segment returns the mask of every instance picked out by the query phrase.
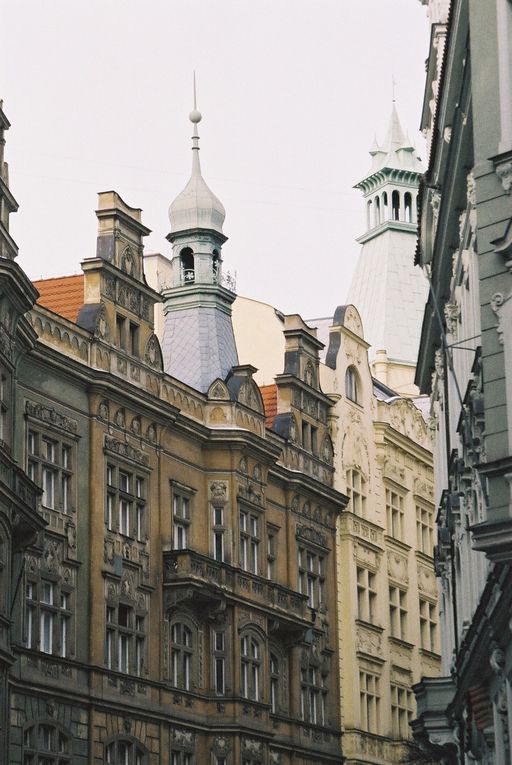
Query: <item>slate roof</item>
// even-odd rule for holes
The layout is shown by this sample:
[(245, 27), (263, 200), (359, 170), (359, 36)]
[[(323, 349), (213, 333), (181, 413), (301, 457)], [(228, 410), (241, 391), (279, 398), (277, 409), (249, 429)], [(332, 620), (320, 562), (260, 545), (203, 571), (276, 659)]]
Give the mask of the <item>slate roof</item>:
[(50, 278), (32, 282), (40, 294), (37, 303), (42, 306), (73, 322), (76, 322), (78, 314), (84, 303), (84, 274)]

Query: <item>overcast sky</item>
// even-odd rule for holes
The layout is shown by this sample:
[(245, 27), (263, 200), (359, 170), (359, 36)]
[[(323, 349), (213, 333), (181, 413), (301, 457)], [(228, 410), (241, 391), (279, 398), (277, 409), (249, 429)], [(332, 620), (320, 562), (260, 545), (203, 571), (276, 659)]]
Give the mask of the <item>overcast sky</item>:
[(224, 268), (237, 274), (237, 292), (307, 317), (329, 316), (344, 299), (360, 248), (354, 239), (363, 232), (363, 205), (359, 192), (351, 188), (370, 168), (369, 148), (375, 134), (383, 141), (391, 108), (393, 75), (396, 81), (396, 99), (401, 121), (423, 156), (423, 140), (418, 133), (429, 32), (424, 7), (416, 0), (0, 0), (1, 49), (0, 93), (11, 128), (7, 134), (6, 158), (10, 167), (10, 186), (21, 207), (11, 218), (11, 230), (20, 248), (19, 262), (31, 278), (79, 273), (81, 260), (95, 255), (97, 192), (115, 188), (129, 205), (143, 208), (143, 221), (153, 232), (146, 240), (146, 251), (169, 253), (167, 207), (189, 180), (191, 160), (189, 111), (192, 105), (192, 71), (196, 69), (203, 177), (226, 207)]

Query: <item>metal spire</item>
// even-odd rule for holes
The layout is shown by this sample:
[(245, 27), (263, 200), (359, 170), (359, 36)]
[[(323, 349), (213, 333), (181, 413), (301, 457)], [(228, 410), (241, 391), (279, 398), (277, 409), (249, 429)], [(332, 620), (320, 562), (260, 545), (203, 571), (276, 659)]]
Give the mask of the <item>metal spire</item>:
[(192, 143), (193, 158), (192, 167), (192, 175), (201, 175), (199, 157), (199, 138), (197, 124), (201, 121), (202, 117), (201, 113), (197, 110), (196, 95), (196, 83), (195, 70), (193, 76), (193, 110), (190, 112), (189, 117), (194, 126), (193, 130)]

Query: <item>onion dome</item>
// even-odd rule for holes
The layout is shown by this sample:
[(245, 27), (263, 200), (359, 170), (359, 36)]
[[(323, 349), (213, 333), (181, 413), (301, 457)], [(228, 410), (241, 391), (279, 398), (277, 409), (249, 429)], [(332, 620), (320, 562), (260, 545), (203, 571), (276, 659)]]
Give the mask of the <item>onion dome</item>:
[(194, 96), (194, 108), (190, 113), (189, 118), (194, 126), (192, 141), (192, 173), (189, 181), (184, 189), (171, 204), (169, 210), (169, 216), (172, 234), (196, 228), (212, 230), (222, 234), (222, 227), (225, 217), (225, 208), (217, 197), (208, 187), (201, 174), (199, 155), (199, 139), (197, 125), (202, 117), (201, 113), (197, 110)]

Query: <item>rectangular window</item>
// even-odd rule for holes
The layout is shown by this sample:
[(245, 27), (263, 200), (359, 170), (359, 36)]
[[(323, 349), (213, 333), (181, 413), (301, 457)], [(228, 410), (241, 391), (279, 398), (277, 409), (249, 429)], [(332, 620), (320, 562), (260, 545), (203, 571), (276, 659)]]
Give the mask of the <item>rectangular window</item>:
[(0, 375), (0, 441), (9, 442), (8, 413), (10, 405), (10, 380), (7, 375), (8, 374), (2, 372)]
[(389, 586), (390, 630), (391, 636), (402, 640), (406, 640), (407, 626), (407, 593), (403, 590), (394, 586)]
[(259, 571), (259, 546), (260, 542), (259, 533), (259, 516), (244, 510), (240, 510), (239, 516), (240, 522), (240, 567), (256, 575)]
[(424, 554), (431, 556), (433, 555), (434, 535), (434, 513), (432, 509), (428, 509), (420, 505), (416, 505), (416, 510), (417, 549)]
[(116, 530), (125, 537), (134, 537), (140, 542), (147, 542), (147, 510), (146, 506), (147, 484), (144, 477), (119, 469), (115, 465), (107, 464), (106, 469), (106, 486), (105, 523), (107, 528), (112, 531)]
[(53, 651), (53, 632), (54, 614), (48, 610), (41, 609), (40, 620), (40, 650), (46, 653), (51, 654)]
[(391, 684), (391, 706), (392, 728), (392, 734), (395, 739), (407, 739), (411, 737), (410, 722), (413, 716), (412, 707), (412, 692), (404, 687), (393, 684)]
[(123, 350), (126, 350), (126, 343), (127, 345), (126, 336), (126, 318), (118, 314), (116, 316), (116, 342), (118, 347)]
[(130, 534), (130, 517), (131, 503), (125, 498), (121, 498), (119, 501), (119, 530), (122, 535), (129, 536)]
[(43, 489), (42, 502), (43, 507), (69, 514), (72, 510), (74, 505), (73, 500), (73, 448), (71, 444), (56, 440), (40, 433), (33, 429), (29, 429), (27, 436), (27, 475)]
[(360, 707), (361, 729), (366, 731), (375, 733), (379, 732), (380, 708), (380, 684), (379, 677), (371, 673), (359, 671), (360, 695)]
[(387, 528), (387, 534), (397, 540), (403, 540), (404, 528), (404, 517), (403, 496), (390, 489), (386, 489), (386, 506)]
[(139, 354), (139, 326), (131, 322), (129, 326), (130, 332), (130, 354), (138, 358)]
[(353, 513), (361, 517), (366, 517), (366, 513), (367, 489), (366, 482), (361, 472), (355, 469), (348, 469), (346, 476), (347, 493), (350, 495), (350, 508)]
[(277, 529), (267, 525), (267, 578), (274, 581), (276, 574), (276, 549)]
[(128, 635), (124, 633), (120, 633), (119, 636), (118, 663), (118, 669), (120, 672), (127, 673), (129, 672), (129, 644), (130, 640)]
[(299, 546), (298, 551), (298, 586), (300, 592), (308, 595), (308, 605), (312, 608), (318, 608), (324, 604), (325, 594), (325, 584), (324, 557), (315, 552)]
[(374, 623), (376, 618), (377, 590), (376, 592), (377, 582), (377, 578), (375, 573), (365, 568), (357, 566), (356, 570), (357, 578), (357, 590), (358, 618), (369, 623)]
[(220, 507), (212, 507), (213, 531), (213, 555), (216, 561), (223, 562), (225, 553), (224, 546), (224, 534), (225, 530), (224, 525), (224, 510)]
[(186, 549), (189, 544), (189, 530), (191, 521), (190, 504), (190, 497), (177, 493), (173, 491), (173, 549)]
[(435, 604), (420, 598), (419, 602), (420, 620), (420, 642), (421, 648), (432, 652), (436, 652), (437, 644), (437, 623), (436, 608)]
[(239, 525), (240, 537), (239, 541), (240, 563), (240, 567), (244, 570), (255, 574), (259, 574), (259, 519), (258, 515), (240, 509), (239, 516)]
[(47, 466), (43, 466), (42, 471), (42, 483), (43, 493), (42, 502), (44, 506), (51, 509), (55, 509), (55, 481), (56, 475), (55, 471)]
[(225, 636), (223, 632), (216, 631), (213, 636), (214, 648), (213, 658), (214, 658), (214, 676), (215, 693), (218, 695), (224, 695), (225, 691), (225, 664), (226, 660), (225, 651)]

